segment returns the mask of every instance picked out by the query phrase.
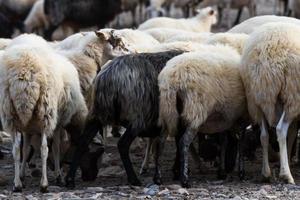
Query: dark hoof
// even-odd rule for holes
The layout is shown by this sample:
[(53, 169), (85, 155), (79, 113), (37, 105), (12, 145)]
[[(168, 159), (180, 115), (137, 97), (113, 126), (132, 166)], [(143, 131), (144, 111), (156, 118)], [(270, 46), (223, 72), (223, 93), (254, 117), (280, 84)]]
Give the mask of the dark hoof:
[(137, 179), (135, 180), (130, 180), (128, 181), (130, 185), (135, 186), (142, 186), (142, 183)]
[(40, 186), (40, 192), (43, 193), (48, 193), (48, 187), (46, 186)]
[(239, 174), (239, 179), (242, 180), (240, 181), (245, 180), (245, 171), (243, 170), (244, 171), (240, 171)]
[(22, 191), (22, 186), (19, 186), (15, 187), (15, 185), (13, 188), (13, 192), (16, 193), (21, 193)]
[(154, 177), (153, 180), (154, 183), (158, 185), (162, 185), (162, 181), (160, 177)]
[(185, 181), (181, 183), (182, 187), (187, 188), (191, 188), (191, 186), (189, 182), (187, 181)]
[(58, 176), (56, 179), (56, 186), (61, 186), (59, 187), (63, 186), (63, 184), (61, 176)]
[(264, 183), (270, 183), (271, 181), (271, 177), (268, 177), (262, 176), (261, 182)]
[(225, 171), (221, 170), (219, 170), (217, 174), (217, 178), (220, 180), (225, 180), (227, 177), (227, 175)]
[(148, 169), (141, 169), (140, 171), (140, 175), (144, 175), (148, 173)]
[(75, 187), (75, 183), (74, 179), (66, 177), (65, 182), (65, 186), (70, 189), (74, 189)]

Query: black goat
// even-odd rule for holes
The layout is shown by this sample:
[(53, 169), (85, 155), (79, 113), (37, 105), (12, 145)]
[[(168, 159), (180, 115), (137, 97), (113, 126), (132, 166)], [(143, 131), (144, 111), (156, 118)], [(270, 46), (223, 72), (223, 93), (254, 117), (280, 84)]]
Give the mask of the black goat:
[[(97, 76), (94, 83), (94, 103), (92, 109), (90, 110), (84, 133), (73, 158), (70, 170), (66, 178), (66, 182), (67, 186), (74, 187), (74, 177), (82, 156), (87, 149), (86, 148), (98, 131), (102, 134), (103, 127), (107, 125), (116, 125), (125, 127), (126, 131), (119, 140), (118, 145), (119, 153), (126, 171), (129, 183), (133, 185), (142, 185), (137, 177), (132, 166), (129, 155), (129, 147), (136, 137), (155, 137), (160, 135), (161, 129), (157, 124), (158, 120), (159, 102), (158, 75), (165, 65), (168, 60), (182, 53), (178, 51), (170, 51), (168, 52), (135, 54), (119, 57), (110, 62)], [(157, 164), (154, 179), (155, 183), (160, 183), (160, 169)]]
[(67, 21), (77, 24), (81, 27), (98, 26), (98, 28), (103, 28), (106, 24), (114, 19), (116, 15), (121, 12), (121, 0), (58, 0), (45, 0), (44, 6), (45, 14), (49, 17), (50, 23), (50, 27), (45, 33), (46, 38), (49, 39), (56, 28), (64, 22)]

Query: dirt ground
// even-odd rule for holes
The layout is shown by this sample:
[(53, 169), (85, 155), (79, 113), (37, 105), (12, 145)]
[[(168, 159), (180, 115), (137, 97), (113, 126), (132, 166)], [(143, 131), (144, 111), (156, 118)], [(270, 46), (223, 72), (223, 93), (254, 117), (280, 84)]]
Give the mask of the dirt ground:
[[(2, 146), (7, 149), (4, 159), (0, 161), (0, 176), (5, 179), (0, 187), (0, 199), (101, 199), (232, 199), (236, 200), (245, 199), (300, 199), (300, 173), (299, 166), (292, 166), (292, 173), (295, 179), (296, 185), (291, 185), (283, 184), (277, 179), (279, 171), (278, 164), (271, 164), (272, 169), (273, 179), (269, 184), (260, 182), (261, 160), (260, 155), (256, 161), (250, 163), (246, 161), (246, 181), (239, 181), (236, 173), (231, 174), (226, 181), (219, 181), (216, 177), (216, 169), (209, 163), (203, 163), (199, 170), (198, 164), (191, 161), (190, 173), (192, 188), (186, 190), (180, 187), (179, 182), (173, 181), (171, 169), (175, 155), (174, 150), (174, 142), (169, 141), (163, 156), (163, 186), (152, 185), (152, 180), (153, 170), (147, 174), (139, 177), (143, 183), (143, 187), (131, 187), (127, 185), (126, 175), (120, 160), (116, 147), (117, 139), (109, 137), (104, 160), (104, 164), (102, 165), (96, 182), (82, 182), (79, 173), (76, 179), (76, 188), (73, 190), (69, 190), (64, 187), (56, 187), (52, 170), (48, 170), (49, 184), (49, 193), (43, 195), (39, 191), (39, 186), (40, 178), (31, 177), (28, 170), (25, 182), (25, 187), (22, 193), (12, 193), (13, 179), (14, 171), (11, 150), (11, 146), (8, 142)], [(137, 173), (138, 173), (144, 154), (144, 148), (136, 147), (131, 150), (131, 157)], [(258, 14), (272, 14), (274, 0), (259, 0), (258, 9)], [(242, 20), (248, 19), (248, 11), (243, 13)], [(236, 15), (236, 11), (232, 11), (230, 17), (234, 19)], [(214, 29), (215, 32), (224, 29)]]

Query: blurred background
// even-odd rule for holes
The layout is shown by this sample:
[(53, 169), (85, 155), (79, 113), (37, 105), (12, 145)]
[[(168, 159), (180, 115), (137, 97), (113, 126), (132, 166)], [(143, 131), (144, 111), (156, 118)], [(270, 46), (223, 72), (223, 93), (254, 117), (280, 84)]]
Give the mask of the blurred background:
[(22, 33), (35, 33), (44, 37), (49, 40), (61, 40), (74, 33), (84, 30), (95, 30), (106, 27), (119, 29), (124, 28), (137, 28), (143, 22), (148, 19), (155, 17), (189, 18), (196, 15), (197, 10), (209, 6), (214, 7), (218, 12), (218, 22), (213, 28), (213, 32), (225, 31), (248, 18), (257, 15), (282, 15), (294, 17), (300, 17), (298, 13), (300, 10), (300, 0), (0, 0), (0, 38), (12, 38)]

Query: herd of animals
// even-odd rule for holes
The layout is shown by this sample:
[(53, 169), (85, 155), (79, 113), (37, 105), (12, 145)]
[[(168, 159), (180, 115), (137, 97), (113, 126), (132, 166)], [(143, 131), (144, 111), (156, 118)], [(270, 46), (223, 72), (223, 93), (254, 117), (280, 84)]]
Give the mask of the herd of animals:
[[(170, 137), (175, 137), (176, 154), (173, 168), (174, 178), (180, 181), (183, 187), (190, 187), (189, 178), (189, 152), (196, 162), (200, 162), (199, 155), (206, 161), (219, 156), (218, 169), (218, 178), (225, 178), (238, 164), (239, 178), (244, 178), (244, 159), (254, 159), (256, 146), (262, 145), (262, 180), (270, 180), (271, 174), (269, 163), (269, 155), (278, 155), (280, 163), (280, 178), (287, 183), (295, 184), (289, 165), (294, 155), (298, 160), (297, 137), (300, 108), (300, 48), (300, 20), (295, 18), (271, 15), (255, 16), (256, 4), (254, 0), (236, 1), (204, 1), (188, 0), (184, 1), (134, 0), (29, 0), (25, 1), (9, 0), (1, 0), (0, 5), (0, 114), (2, 129), (11, 136), (14, 162), (14, 192), (20, 192), (24, 186), (26, 167), (35, 162), (40, 156), (42, 164), (40, 188), (42, 192), (47, 192), (48, 183), (47, 174), (47, 164), (52, 163), (57, 184), (65, 183), (69, 187), (74, 188), (77, 168), (81, 168), (81, 174), (84, 181), (96, 180), (98, 169), (97, 163), (106, 148), (104, 142), (91, 152), (90, 146), (97, 136), (105, 140), (107, 127), (113, 127), (113, 135), (120, 138), (117, 144), (120, 156), (130, 185), (141, 185), (130, 160), (129, 151), (131, 145), (137, 137), (147, 138), (147, 145), (141, 173), (146, 172), (152, 156), (155, 167), (153, 181), (157, 184), (162, 184), (161, 159), (166, 139)], [(212, 33), (210, 28), (220, 20), (222, 8), (239, 8), (238, 18), (244, 6), (248, 7), (251, 18), (235, 26), (226, 32)], [(119, 13), (131, 10), (134, 20), (138, 10), (145, 20), (139, 24), (137, 29), (123, 29), (105, 28)], [(285, 1), (279, 0), (279, 4), (283, 3), (282, 13), (297, 16), (297, 0)], [(185, 18), (160, 17), (167, 14), (172, 6), (182, 7)], [(61, 41), (50, 41), (57, 29), (65, 30), (72, 29), (72, 34)], [(79, 29), (96, 25), (100, 30), (76, 33)], [(70, 166), (65, 176), (62, 172), (63, 161)], [(198, 152), (193, 143), (198, 138)], [(218, 9), (211, 8), (208, 4), (216, 4)], [(11, 39), (17, 29), (20, 34)], [(125, 128), (124, 134), (119, 131), (121, 127)], [(195, 9), (199, 4), (205, 7), (199, 9)], [(24, 32), (35, 32), (30, 34)]]

